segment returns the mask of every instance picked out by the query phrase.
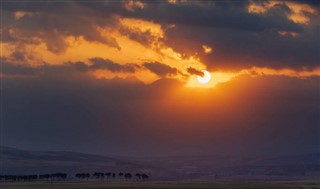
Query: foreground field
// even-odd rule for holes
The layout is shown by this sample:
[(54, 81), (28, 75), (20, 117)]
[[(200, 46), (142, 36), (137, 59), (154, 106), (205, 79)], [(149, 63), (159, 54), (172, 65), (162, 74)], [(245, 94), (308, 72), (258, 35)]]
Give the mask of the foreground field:
[(170, 189), (175, 189), (179, 188), (188, 189), (199, 189), (204, 188), (221, 189), (320, 189), (320, 181), (305, 181), (303, 182), (275, 182), (261, 183), (263, 182), (255, 183), (229, 183), (218, 182), (214, 183), (202, 182), (152, 182), (136, 183), (138, 182), (130, 183), (118, 183), (96, 182), (76, 182), (52, 183), (1, 183), (0, 186), (1, 189), (74, 189), (113, 189), (111, 188), (120, 189), (138, 188), (149, 189), (155, 189), (159, 188)]

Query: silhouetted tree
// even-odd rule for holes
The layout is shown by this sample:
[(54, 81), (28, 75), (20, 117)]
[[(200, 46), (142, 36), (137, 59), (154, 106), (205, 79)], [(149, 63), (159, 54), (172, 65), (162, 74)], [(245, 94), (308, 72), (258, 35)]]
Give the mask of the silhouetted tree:
[(136, 173), (135, 176), (137, 179), (138, 180), (142, 179), (141, 178), (141, 174), (140, 173)]
[(80, 179), (84, 179), (88, 180), (90, 178), (90, 174), (88, 173), (77, 173), (75, 176)]
[(101, 179), (101, 181), (104, 177), (104, 173), (96, 172), (92, 175), (94, 176), (98, 179)]
[(141, 177), (143, 181), (149, 178), (149, 176), (145, 174), (142, 174)]
[(124, 175), (121, 171), (118, 175), (120, 180), (121, 180), (121, 179)]
[(17, 176), (15, 175), (3, 175), (2, 177), (5, 182), (13, 182), (17, 180)]
[(83, 176), (88, 180), (90, 178), (90, 174), (88, 173), (87, 173)]
[(109, 178), (111, 177), (111, 173), (109, 172), (104, 174), (106, 175), (104, 176), (108, 176), (106, 177)]
[(131, 177), (133, 176), (129, 173), (125, 173), (125, 175), (124, 175), (126, 180), (133, 178)]
[(64, 180), (67, 178), (67, 174), (65, 173), (53, 173), (55, 174), (51, 174), (52, 181), (53, 180), (61, 180), (59, 181)]
[(43, 175), (39, 175), (39, 179), (44, 180), (49, 180), (50, 176), (49, 174), (41, 174)]

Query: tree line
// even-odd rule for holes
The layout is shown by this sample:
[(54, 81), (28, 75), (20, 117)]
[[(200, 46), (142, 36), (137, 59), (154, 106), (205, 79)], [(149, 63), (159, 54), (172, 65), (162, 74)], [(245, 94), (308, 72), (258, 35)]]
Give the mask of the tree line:
[(12, 182), (19, 181), (26, 181), (24, 182), (33, 181), (41, 180), (54, 181), (59, 181), (66, 180), (67, 176), (67, 174), (65, 173), (54, 173), (52, 174), (31, 175), (0, 175), (0, 181), (14, 181)]
[(101, 179), (99, 180), (110, 179), (114, 179), (118, 178), (119, 179), (123, 179), (127, 181), (130, 180), (139, 180), (143, 181), (149, 178), (149, 177), (147, 174), (143, 173), (137, 173), (134, 175), (130, 173), (123, 173), (121, 172), (117, 174), (118, 173), (113, 173), (109, 172), (105, 173), (101, 172), (96, 172), (91, 175), (90, 173), (77, 173), (75, 176), (80, 179), (87, 180), (90, 178)]
[[(96, 172), (92, 174), (88, 173), (77, 173), (76, 172), (75, 177), (82, 180), (88, 180), (92, 178), (98, 180), (102, 180), (106, 179), (109, 180), (113, 179), (114, 180), (118, 178), (118, 179), (128, 181), (132, 180), (139, 181), (144, 181), (148, 179), (149, 177), (147, 174), (143, 173), (137, 173), (134, 175), (130, 173), (121, 173), (123, 172), (117, 173), (108, 172), (106, 173), (100, 172)], [(26, 175), (0, 175), (0, 181), (11, 182), (17, 182), (22, 181), (20, 182), (39, 181), (62, 181), (66, 180), (68, 175), (65, 173), (52, 173), (54, 174)]]

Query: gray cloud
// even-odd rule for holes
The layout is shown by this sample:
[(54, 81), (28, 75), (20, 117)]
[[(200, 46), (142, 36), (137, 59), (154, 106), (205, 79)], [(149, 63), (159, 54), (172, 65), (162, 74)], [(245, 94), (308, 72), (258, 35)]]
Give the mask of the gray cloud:
[[(204, 63), (211, 69), (241, 69), (255, 66), (277, 68), (284, 68), (301, 69), (306, 68), (311, 69), (318, 66), (318, 62), (320, 61), (319, 50), (319, 46), (318, 27), (319, 29), (318, 19), (312, 19), (310, 25), (305, 26), (305, 31), (296, 37), (290, 36), (282, 36), (275, 30), (267, 30), (258, 34), (246, 31), (236, 31), (223, 29), (207, 28), (201, 28), (185, 26), (176, 26), (176, 28), (168, 31), (167, 34), (166, 43), (177, 51), (191, 55), (195, 52), (200, 52), (199, 55)], [(205, 44), (213, 47), (214, 51), (212, 54), (208, 54), (202, 53), (202, 45)]]
[(97, 58), (92, 58), (89, 60), (93, 63), (90, 67), (90, 69), (105, 69), (109, 70), (113, 72), (121, 72), (134, 73), (138, 68), (139, 70), (140, 66), (136, 64), (127, 64), (121, 65), (117, 63), (115, 63), (110, 60), (96, 57)]
[[(93, 11), (85, 8), (72, 1), (62, 2), (54, 2), (40, 1), (36, 3), (25, 1), (23, 3), (11, 1), (7, 1), (3, 3), (3, 7), (6, 16), (12, 19), (6, 19), (2, 26), (4, 37), (7, 41), (11, 41), (13, 43), (23, 42), (25, 44), (39, 42), (39, 39), (43, 40), (49, 50), (55, 53), (59, 53), (64, 52), (68, 45), (64, 38), (71, 35), (77, 37), (84, 37), (87, 41), (100, 42), (115, 48), (120, 49), (120, 48), (117, 42), (113, 37), (107, 36), (102, 36), (101, 34), (97, 29), (98, 26), (103, 27), (107, 27), (114, 26), (116, 22), (112, 16), (103, 18), (99, 17), (95, 17), (92, 13)], [(28, 13), (19, 19), (14, 19), (14, 13), (10, 11), (24, 11)], [(15, 30), (14, 34), (10, 34), (9, 30)]]
[(143, 65), (152, 72), (156, 74), (161, 77), (171, 76), (176, 75), (178, 74), (178, 70), (167, 65), (157, 62), (151, 62), (147, 63), (144, 63)]
[[(31, 76), (31, 75), (36, 76), (42, 74), (57, 74), (61, 73), (65, 74), (70, 73), (83, 73), (94, 70), (108, 70), (112, 72), (133, 73), (142, 67), (135, 64), (126, 64), (122, 65), (122, 64), (115, 63), (107, 59), (100, 58), (96, 57), (89, 60), (93, 63), (91, 64), (87, 64), (81, 61), (75, 62), (67, 62), (63, 64), (57, 65), (52, 65), (44, 63), (41, 65), (36, 66), (32, 66), (26, 63), (15, 63), (11, 61), (7, 57), (2, 57), (2, 68), (1, 73), (6, 75), (10, 75)], [(18, 58), (16, 56), (13, 61)]]
[(81, 2), (95, 10), (101, 12), (105, 12), (105, 9), (115, 8), (112, 12), (128, 17), (132, 17), (146, 19), (166, 24), (181, 24), (186, 25), (211, 27), (220, 28), (227, 28), (244, 30), (259, 31), (272, 28), (290, 31), (301, 32), (303, 28), (284, 17), (283, 12), (278, 12), (271, 17), (253, 14), (248, 13), (246, 9), (250, 1), (234, 2), (236, 1), (191, 1), (182, 3), (172, 4), (165, 1), (155, 1), (151, 3), (146, 0), (147, 7), (133, 12), (125, 10), (120, 2), (112, 3), (106, 3), (99, 1), (94, 1), (92, 2)]
[(24, 52), (17, 51), (13, 51), (15, 52), (12, 52), (11, 56), (16, 60), (21, 61), (25, 60), (25, 57)]
[(38, 73), (38, 70), (35, 69), (29, 66), (27, 66), (23, 64), (15, 64), (9, 63), (3, 59), (2, 60), (3, 62), (1, 64), (2, 68), (0, 73), (2, 74), (11, 75), (34, 75)]
[(191, 67), (190, 66), (187, 70), (187, 71), (189, 74), (202, 76), (205, 74), (203, 72)]

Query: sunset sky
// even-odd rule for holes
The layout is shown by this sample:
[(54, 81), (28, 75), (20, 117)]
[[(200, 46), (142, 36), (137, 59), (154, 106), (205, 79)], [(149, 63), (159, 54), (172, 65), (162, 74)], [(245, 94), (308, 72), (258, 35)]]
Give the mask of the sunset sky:
[(1, 141), (1, 145), (34, 150), (65, 150), (108, 155), (145, 156), (228, 154), (241, 155), (282, 154), (320, 153), (320, 0), (268, 1), (232, 1), (225, 0), (205, 1), (177, 0), (149, 1), (117, 0), (41, 1), (2, 0), (1, 5)]

